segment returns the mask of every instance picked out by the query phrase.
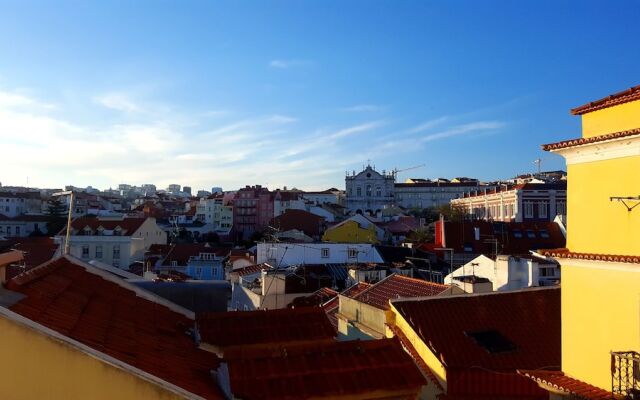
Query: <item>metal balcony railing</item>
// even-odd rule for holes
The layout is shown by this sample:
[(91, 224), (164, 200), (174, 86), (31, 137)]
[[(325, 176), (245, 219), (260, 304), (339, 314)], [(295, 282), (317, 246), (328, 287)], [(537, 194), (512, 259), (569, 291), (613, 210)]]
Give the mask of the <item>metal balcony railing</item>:
[(615, 398), (634, 399), (640, 399), (640, 353), (633, 351), (620, 351), (611, 353), (612, 392)]

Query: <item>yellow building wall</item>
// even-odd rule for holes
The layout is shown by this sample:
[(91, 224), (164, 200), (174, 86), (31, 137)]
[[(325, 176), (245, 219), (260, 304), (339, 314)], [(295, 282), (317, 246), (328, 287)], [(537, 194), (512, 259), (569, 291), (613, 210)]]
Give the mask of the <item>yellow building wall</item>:
[(640, 127), (640, 100), (606, 108), (588, 113), (582, 115), (582, 121), (583, 137), (591, 137), (609, 133), (617, 132), (636, 128)]
[(567, 219), (568, 223), (567, 247), (574, 252), (596, 253), (626, 255), (640, 255), (640, 205), (630, 213), (622, 203), (609, 201), (611, 196), (636, 196), (640, 194), (640, 156), (635, 156), (578, 164), (568, 165)]
[(640, 350), (640, 269), (637, 265), (577, 260), (562, 260), (562, 370), (570, 376), (611, 391), (610, 351)]
[(3, 382), (0, 386), (0, 398), (16, 400), (50, 399), (75, 400), (99, 400), (180, 399), (185, 398), (81, 352), (67, 343), (54, 339), (9, 319), (5, 316), (0, 316), (0, 331), (2, 335), (0, 342), (0, 352), (2, 359), (0, 370)]
[(339, 243), (370, 243), (374, 244), (379, 242), (377, 241), (375, 227), (371, 225), (369, 229), (361, 228), (357, 222), (353, 221), (347, 221), (347, 222), (339, 226), (327, 229), (324, 234), (322, 239), (323, 241)]
[[(394, 321), (396, 327), (402, 331), (413, 346), (418, 354), (436, 376), (446, 392), (447, 386), (445, 366), (441, 362), (416, 333), (409, 324), (392, 305), (391, 310), (394, 314), (392, 318), (389, 318), (390, 321)], [(391, 332), (387, 331), (389, 338), (393, 336)]]

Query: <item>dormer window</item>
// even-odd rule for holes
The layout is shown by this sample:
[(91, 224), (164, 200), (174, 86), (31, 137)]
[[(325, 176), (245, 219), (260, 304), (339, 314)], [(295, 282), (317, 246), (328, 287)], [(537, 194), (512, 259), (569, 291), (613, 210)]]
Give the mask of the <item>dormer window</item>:
[(99, 226), (96, 231), (96, 235), (101, 236), (104, 234), (104, 228), (101, 226)]
[(118, 226), (115, 229), (114, 227), (113, 234), (115, 236), (122, 236), (122, 228)]
[(83, 235), (90, 236), (92, 233), (92, 229), (88, 226), (86, 226), (83, 230)]

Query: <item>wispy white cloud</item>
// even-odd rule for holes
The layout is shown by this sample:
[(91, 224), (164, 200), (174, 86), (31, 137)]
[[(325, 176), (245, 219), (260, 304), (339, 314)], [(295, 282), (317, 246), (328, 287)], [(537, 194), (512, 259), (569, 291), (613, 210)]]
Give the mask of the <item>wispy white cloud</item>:
[(494, 131), (504, 127), (506, 123), (499, 121), (479, 121), (460, 125), (435, 133), (424, 136), (418, 140), (423, 143), (438, 140), (449, 138), (457, 136), (466, 135), (478, 132)]
[(446, 122), (450, 120), (451, 118), (447, 116), (442, 116), (437, 118), (426, 121), (417, 126), (408, 129), (407, 133), (413, 134), (423, 132), (433, 128)]
[(356, 105), (349, 107), (342, 108), (339, 110), (346, 112), (369, 112), (380, 111), (384, 109), (385, 107), (377, 105), (369, 104), (359, 104), (361, 105)]
[(382, 121), (373, 121), (365, 123), (342, 129), (328, 136), (329, 138), (334, 139), (341, 138), (368, 131), (372, 130), (379, 127), (383, 125)]
[(311, 65), (312, 62), (310, 60), (292, 59), (274, 59), (269, 62), (268, 65), (271, 68), (282, 69), (286, 69)]
[(113, 92), (115, 93), (109, 93), (95, 97), (93, 101), (107, 108), (119, 111), (127, 112), (131, 113), (135, 112), (139, 112), (141, 109), (139, 105), (129, 98), (126, 94)]

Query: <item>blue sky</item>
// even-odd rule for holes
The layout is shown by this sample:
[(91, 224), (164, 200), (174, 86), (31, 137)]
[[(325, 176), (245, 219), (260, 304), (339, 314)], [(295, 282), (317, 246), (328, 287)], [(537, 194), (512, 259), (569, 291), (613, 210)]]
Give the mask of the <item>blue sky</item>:
[(569, 114), (568, 109), (639, 84), (640, 4), (636, 1), (389, 1), (294, 1), (190, 2), (145, 1), (75, 2), (0, 1), (0, 146), (3, 159), (0, 178), (3, 185), (26, 185), (54, 188), (69, 184), (104, 188), (122, 183), (184, 184), (197, 189), (221, 186), (227, 191), (249, 184), (319, 189), (344, 186), (344, 171), (359, 170), (368, 158), (381, 170), (427, 164), (422, 168), (400, 174), (400, 178), (471, 176), (486, 180), (505, 178), (535, 170), (533, 160), (541, 156), (544, 169), (564, 169), (562, 158), (540, 151), (540, 144), (580, 136), (580, 119)]

